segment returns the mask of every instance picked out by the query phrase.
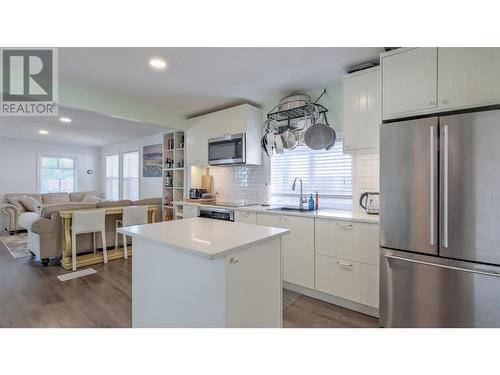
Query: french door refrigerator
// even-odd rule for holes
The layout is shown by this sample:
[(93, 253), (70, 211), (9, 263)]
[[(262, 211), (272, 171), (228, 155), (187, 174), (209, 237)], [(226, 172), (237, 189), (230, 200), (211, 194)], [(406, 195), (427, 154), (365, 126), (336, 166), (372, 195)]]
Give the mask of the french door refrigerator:
[(500, 327), (500, 110), (486, 111), (381, 124), (380, 138), (380, 200), (380, 325), (386, 327)]

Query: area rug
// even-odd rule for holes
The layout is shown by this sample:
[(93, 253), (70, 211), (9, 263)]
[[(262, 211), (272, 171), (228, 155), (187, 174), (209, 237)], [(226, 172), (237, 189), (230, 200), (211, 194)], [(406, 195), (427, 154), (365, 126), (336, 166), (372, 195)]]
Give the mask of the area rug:
[(12, 256), (17, 259), (18, 258), (28, 257), (32, 256), (31, 252), (28, 250), (27, 243), (27, 233), (19, 233), (14, 235), (6, 234), (0, 234), (0, 240), (5, 246), (9, 251)]

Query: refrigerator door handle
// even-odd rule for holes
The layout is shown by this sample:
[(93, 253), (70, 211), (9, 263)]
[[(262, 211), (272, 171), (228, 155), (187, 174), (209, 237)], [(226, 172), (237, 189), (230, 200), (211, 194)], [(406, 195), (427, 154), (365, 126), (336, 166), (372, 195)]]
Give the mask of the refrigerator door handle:
[(448, 249), (448, 194), (449, 172), (449, 152), (448, 125), (444, 125), (443, 130), (443, 170), (444, 168), (443, 175), (443, 247)]
[(430, 266), (441, 268), (449, 269), (458, 271), (471, 273), (484, 275), (494, 277), (500, 277), (500, 273), (482, 271), (470, 269), (439, 264), (418, 260), (407, 258), (397, 256), (389, 254), (384, 254), (385, 258), (398, 260)]
[(435, 129), (433, 125), (430, 128), (430, 148), (429, 146), (430, 154), (430, 169), (429, 167), (430, 173), (429, 185), (430, 205), (430, 221), (429, 219), (430, 227), (430, 245), (433, 246), (435, 245), (435, 231), (434, 227), (435, 223), (434, 224), (435, 212), (435, 201), (434, 197), (435, 193), (434, 168), (435, 153), (434, 146), (435, 141), (434, 140)]

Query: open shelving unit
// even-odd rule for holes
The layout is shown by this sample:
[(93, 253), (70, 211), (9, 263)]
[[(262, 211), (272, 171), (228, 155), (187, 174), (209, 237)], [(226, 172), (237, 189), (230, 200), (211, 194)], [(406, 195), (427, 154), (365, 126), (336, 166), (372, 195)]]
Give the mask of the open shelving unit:
[(163, 141), (163, 180), (162, 184), (163, 188), (162, 217), (164, 221), (172, 220), (175, 218), (173, 202), (183, 200), (184, 196), (185, 178), (185, 157), (184, 146), (185, 142), (184, 137), (184, 131), (177, 131), (164, 134)]

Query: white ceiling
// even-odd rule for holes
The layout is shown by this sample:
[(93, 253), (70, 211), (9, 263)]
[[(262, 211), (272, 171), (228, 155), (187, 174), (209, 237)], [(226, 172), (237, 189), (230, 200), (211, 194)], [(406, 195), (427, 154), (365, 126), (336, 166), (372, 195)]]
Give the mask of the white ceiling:
[[(62, 123), (59, 118), (50, 116), (42, 117), (0, 117), (0, 135), (8, 137), (32, 140), (100, 147), (110, 144), (124, 141), (138, 137), (169, 131), (169, 129), (162, 126), (142, 123), (109, 116), (93, 112), (67, 108), (59, 108), (59, 115), (71, 118), (72, 123)], [(41, 135), (37, 132), (41, 129), (49, 130), (49, 135)]]
[[(249, 102), (261, 105), (275, 101), (293, 91), (323, 88), (337, 82), (350, 65), (377, 59), (383, 48), (59, 48), (59, 81), (112, 97), (157, 106), (175, 114), (190, 116), (242, 102)], [(77, 109), (60, 108), (60, 115), (70, 116), (74, 120), (69, 124), (63, 124), (55, 117), (0, 117), (0, 135), (11, 137), (99, 147), (151, 134), (168, 131), (165, 127), (142, 123)], [(168, 69), (161, 71), (153, 70), (148, 63), (152, 57), (167, 59)], [(38, 134), (38, 129), (47, 129), (50, 135), (44, 136)]]
[[(383, 48), (59, 48), (59, 79), (69, 84), (106, 94), (161, 106), (176, 114), (189, 115), (205, 112), (239, 102), (246, 101), (261, 104), (276, 100), (293, 91), (321, 88), (338, 81), (348, 66), (362, 62), (377, 59)], [(155, 71), (149, 67), (148, 62), (151, 57), (159, 57), (168, 60), (168, 68), (163, 71)]]

